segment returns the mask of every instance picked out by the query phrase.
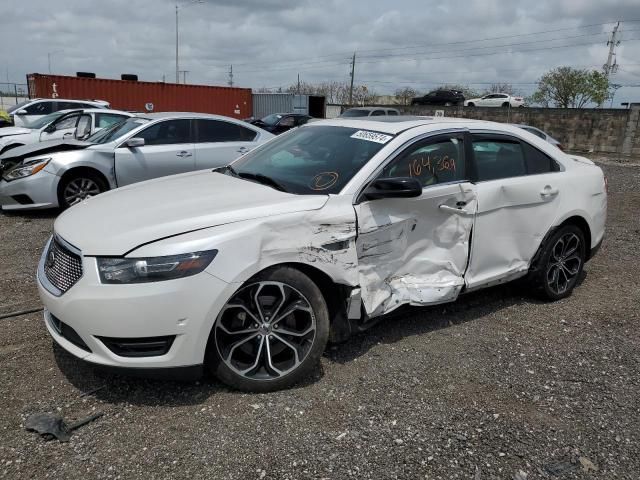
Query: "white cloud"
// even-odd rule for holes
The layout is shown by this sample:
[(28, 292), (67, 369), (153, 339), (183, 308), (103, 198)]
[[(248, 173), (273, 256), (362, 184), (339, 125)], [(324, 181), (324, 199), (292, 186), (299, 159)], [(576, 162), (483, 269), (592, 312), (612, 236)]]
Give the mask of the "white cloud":
[[(180, 12), (181, 68), (189, 70), (188, 79), (192, 83), (225, 84), (228, 67), (233, 63), (236, 85), (252, 87), (290, 85), (299, 73), (305, 81), (348, 80), (350, 54), (357, 50), (356, 81), (368, 80), (370, 88), (384, 94), (403, 83), (424, 90), (442, 83), (463, 83), (477, 88), (494, 81), (517, 83), (522, 91), (531, 92), (540, 75), (551, 68), (564, 65), (600, 68), (607, 58), (606, 34), (613, 25), (584, 26), (618, 20), (640, 20), (636, 0), (571, 0), (541, 1), (509, 0), (434, 1), (406, 0), (298, 1), (204, 0), (204, 4), (184, 6)], [(168, 0), (110, 0), (105, 2), (32, 0), (5, 0), (3, 11), (3, 41), (0, 45), (1, 70), (8, 68), (11, 81), (22, 82), (28, 72), (47, 73), (47, 52), (51, 52), (52, 73), (73, 74), (77, 71), (95, 71), (101, 77), (118, 78), (120, 73), (135, 73), (148, 81), (173, 80), (175, 73), (175, 3)], [(623, 42), (618, 51), (619, 70), (614, 82), (639, 85), (640, 29), (640, 21), (623, 23)], [(640, 88), (622, 88), (616, 95), (616, 102), (640, 98)], [(523, 36), (529, 33), (552, 30), (556, 32)]]

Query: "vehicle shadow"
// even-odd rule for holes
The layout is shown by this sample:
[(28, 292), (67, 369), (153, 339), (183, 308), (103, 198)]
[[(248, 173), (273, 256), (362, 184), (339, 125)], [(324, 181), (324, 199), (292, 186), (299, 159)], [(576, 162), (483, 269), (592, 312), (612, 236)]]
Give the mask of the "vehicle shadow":
[(36, 210), (14, 211), (0, 210), (0, 215), (3, 215), (7, 217), (14, 217), (12, 218), (20, 217), (27, 220), (32, 219), (53, 219), (57, 217), (62, 211), (56, 208), (52, 208), (50, 209)]
[[(368, 330), (353, 336), (345, 343), (329, 346), (324, 355), (328, 361), (346, 364), (364, 355), (378, 343), (391, 344), (414, 335), (421, 335), (479, 319), (498, 311), (515, 305), (545, 302), (536, 298), (523, 282), (515, 282), (462, 295), (457, 302), (428, 307), (403, 307), (381, 318), (379, 322)], [(54, 357), (62, 374), (85, 396), (92, 396), (101, 401), (113, 405), (124, 403), (148, 406), (173, 406), (196, 405), (203, 403), (210, 397), (222, 393), (241, 396), (246, 394), (231, 389), (208, 376), (196, 380), (186, 381), (151, 379), (113, 373), (99, 369), (77, 359), (53, 342)], [(291, 390), (301, 389), (320, 381), (325, 374), (320, 365), (302, 382), (294, 386)], [(583, 282), (586, 275), (584, 271), (579, 283)]]

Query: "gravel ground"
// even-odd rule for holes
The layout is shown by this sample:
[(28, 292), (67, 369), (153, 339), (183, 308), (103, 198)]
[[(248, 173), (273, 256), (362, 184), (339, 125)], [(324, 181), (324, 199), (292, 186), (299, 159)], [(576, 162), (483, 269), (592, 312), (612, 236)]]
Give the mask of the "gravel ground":
[[(241, 394), (210, 380), (194, 383), (140, 380), (95, 372), (52, 345), (38, 313), (0, 318), (0, 478), (90, 478), (343, 479), (347, 478), (502, 479), (640, 479), (640, 358), (640, 294), (637, 270), (637, 252), (640, 229), (640, 166), (604, 161), (610, 192), (608, 231), (602, 250), (586, 267), (586, 276), (571, 298), (552, 304), (532, 300), (520, 286), (509, 285), (472, 294), (451, 305), (403, 311), (345, 344), (329, 348), (316, 375), (295, 389), (269, 394)], [(22, 215), (0, 214), (0, 315), (39, 306), (34, 279), (37, 258), (52, 228), (54, 213)], [(78, 430), (69, 443), (48, 442), (22, 429), (26, 416), (35, 412), (57, 412), (72, 420), (96, 411), (106, 412), (104, 417)]]

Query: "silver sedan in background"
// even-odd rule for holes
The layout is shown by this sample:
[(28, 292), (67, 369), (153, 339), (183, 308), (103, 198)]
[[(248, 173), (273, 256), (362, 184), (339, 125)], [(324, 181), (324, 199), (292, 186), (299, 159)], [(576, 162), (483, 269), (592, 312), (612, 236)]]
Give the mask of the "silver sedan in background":
[(2, 175), (0, 182), (0, 205), (3, 210), (37, 209), (58, 207), (65, 208), (107, 190), (154, 178), (226, 165), (248, 151), (272, 138), (272, 134), (250, 124), (231, 118), (215, 115), (188, 113), (156, 113), (132, 117), (94, 134), (85, 141), (74, 140), (45, 142), (15, 148), (0, 156)]

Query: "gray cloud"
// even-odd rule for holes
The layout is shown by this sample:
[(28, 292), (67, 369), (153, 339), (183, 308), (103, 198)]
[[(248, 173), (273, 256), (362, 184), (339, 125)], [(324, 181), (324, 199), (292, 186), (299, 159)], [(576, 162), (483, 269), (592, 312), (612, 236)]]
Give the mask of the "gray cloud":
[[(251, 87), (284, 87), (295, 82), (298, 72), (304, 81), (347, 80), (351, 53), (357, 50), (356, 82), (363, 82), (378, 93), (387, 93), (404, 84), (423, 91), (443, 83), (462, 83), (478, 88), (495, 81), (514, 83), (524, 93), (531, 93), (540, 74), (559, 65), (599, 68), (607, 58), (606, 40), (612, 24), (588, 26), (623, 19), (622, 45), (618, 49), (619, 70), (613, 81), (627, 85), (640, 83), (640, 20), (637, 0), (599, 0), (513, 1), (485, 0), (427, 2), (418, 0), (300, 1), (205, 0), (202, 4), (184, 5), (180, 8), (181, 68), (189, 71), (188, 80), (193, 83), (226, 84), (228, 67), (233, 63), (236, 85)], [(77, 71), (95, 71), (100, 77), (117, 78), (120, 73), (137, 73), (141, 79), (154, 81), (174, 79), (175, 3), (167, 0), (110, 0), (106, 2), (31, 0), (5, 0), (3, 15), (3, 39), (0, 52), (11, 81), (24, 82), (26, 72), (47, 73), (47, 52), (51, 52), (52, 73), (73, 74)], [(617, 92), (616, 102), (640, 98), (640, 88), (625, 87)], [(530, 35), (525, 34), (552, 30), (559, 31)]]

